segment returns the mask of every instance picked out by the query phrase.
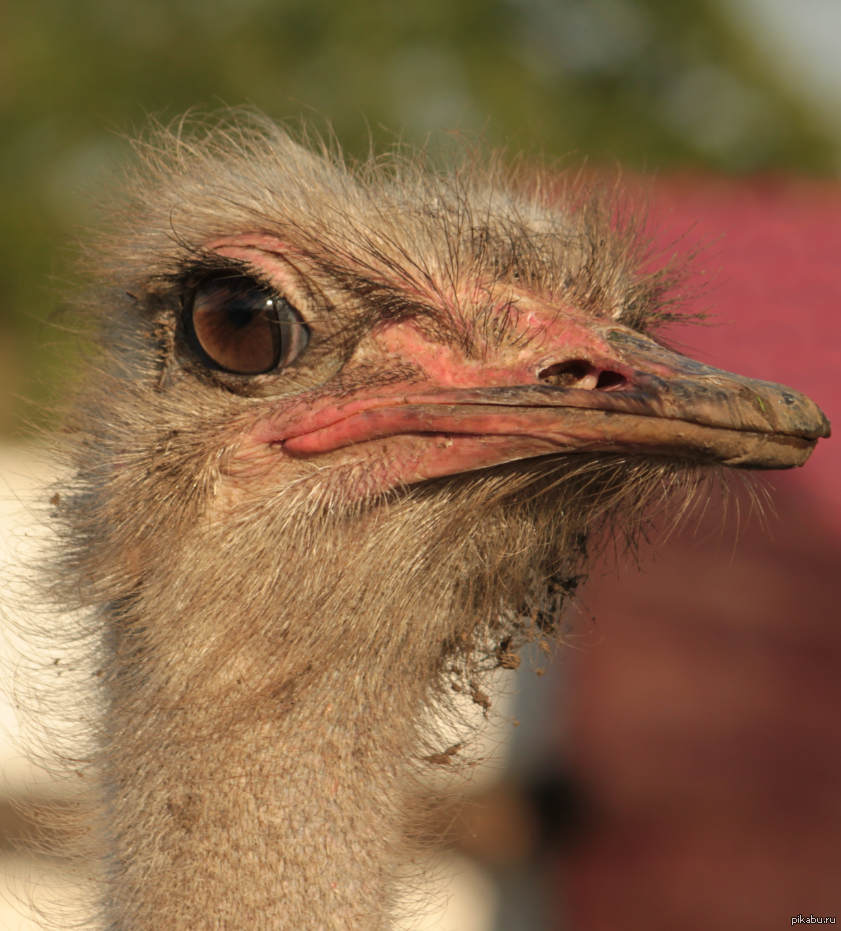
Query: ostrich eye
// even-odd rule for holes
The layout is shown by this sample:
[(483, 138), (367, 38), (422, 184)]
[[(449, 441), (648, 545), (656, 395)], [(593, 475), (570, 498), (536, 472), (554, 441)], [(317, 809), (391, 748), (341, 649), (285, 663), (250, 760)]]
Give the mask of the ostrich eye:
[(243, 277), (215, 278), (201, 284), (193, 294), (186, 321), (191, 342), (205, 363), (217, 369), (240, 375), (254, 375), (266, 373), (291, 363), (306, 349), (310, 333), (296, 310), (284, 299), (251, 279)]

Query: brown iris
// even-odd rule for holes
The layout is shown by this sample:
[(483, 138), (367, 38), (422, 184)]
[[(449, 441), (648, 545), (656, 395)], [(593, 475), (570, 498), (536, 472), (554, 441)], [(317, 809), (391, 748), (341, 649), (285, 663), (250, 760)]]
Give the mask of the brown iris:
[(254, 375), (270, 372), (295, 360), (306, 348), (309, 332), (297, 312), (286, 300), (247, 277), (232, 276), (212, 279), (198, 286), (193, 296), (187, 320), (187, 329), (195, 348), (205, 363), (214, 368), (240, 375)]

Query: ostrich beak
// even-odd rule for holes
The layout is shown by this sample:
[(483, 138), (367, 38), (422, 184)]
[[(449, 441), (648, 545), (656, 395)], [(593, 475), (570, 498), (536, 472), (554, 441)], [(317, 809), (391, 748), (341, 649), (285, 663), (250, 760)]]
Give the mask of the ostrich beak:
[[(440, 386), (401, 391), (399, 395), (361, 398), (322, 410), (285, 432), (283, 448), (295, 457), (316, 455), (388, 437), (408, 441), (424, 435), (431, 451), (417, 477), (452, 474), (506, 461), (550, 454), (603, 452), (663, 457), (720, 464), (741, 469), (787, 469), (804, 464), (819, 439), (830, 435), (829, 421), (807, 396), (781, 385), (742, 377), (699, 363), (624, 327), (608, 326), (589, 347), (589, 377), (568, 388), (544, 383), (490, 385), (462, 388)], [(432, 440), (445, 439), (451, 450)]]

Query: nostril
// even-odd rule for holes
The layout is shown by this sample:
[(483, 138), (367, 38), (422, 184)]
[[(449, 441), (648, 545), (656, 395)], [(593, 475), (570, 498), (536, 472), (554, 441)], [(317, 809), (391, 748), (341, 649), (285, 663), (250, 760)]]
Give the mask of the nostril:
[(543, 382), (556, 387), (572, 388), (590, 390), (610, 390), (620, 388), (626, 384), (626, 378), (618, 372), (607, 370), (600, 370), (587, 360), (575, 359), (554, 364), (539, 372), (537, 377)]
[(608, 390), (623, 387), (626, 383), (626, 378), (618, 372), (608, 371), (602, 371), (599, 375), (596, 385), (596, 390)]
[(594, 372), (593, 366), (587, 360), (567, 360), (569, 361), (554, 364), (538, 373), (539, 379), (553, 386), (562, 387), (580, 387), (580, 383), (588, 379)]

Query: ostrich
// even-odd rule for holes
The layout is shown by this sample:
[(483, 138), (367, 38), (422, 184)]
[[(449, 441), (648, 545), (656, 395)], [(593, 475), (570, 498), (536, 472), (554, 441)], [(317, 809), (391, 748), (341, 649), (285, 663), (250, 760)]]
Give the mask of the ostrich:
[(488, 671), (516, 664), (519, 645), (556, 634), (564, 607), (604, 539), (632, 538), (651, 499), (692, 489), (722, 468), (769, 469), (801, 466), (830, 427), (817, 406), (795, 390), (718, 371), (672, 351), (652, 334), (673, 317), (671, 268), (653, 269), (642, 229), (596, 193), (539, 173), (529, 177), (478, 157), (441, 172), (402, 155), (351, 167), (328, 146), (303, 145), (270, 123), (234, 121), (192, 133), (160, 131), (138, 144), (139, 158), (90, 257), (100, 283), (94, 302), (96, 353), (64, 427), (74, 476), (51, 498), (60, 547), (50, 568), (51, 599), (76, 613), (89, 699), (89, 754), (70, 765), (86, 787), (75, 842), (99, 866), (93, 921), (113, 931), (387, 931), (416, 852), (409, 838), (423, 815), (420, 782), (427, 769), (457, 769), (468, 748), (447, 744), (438, 722), (466, 701), (488, 710)]

